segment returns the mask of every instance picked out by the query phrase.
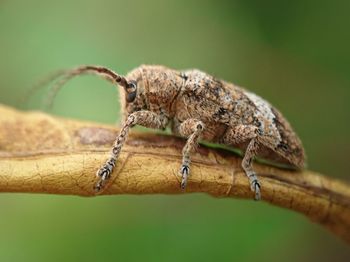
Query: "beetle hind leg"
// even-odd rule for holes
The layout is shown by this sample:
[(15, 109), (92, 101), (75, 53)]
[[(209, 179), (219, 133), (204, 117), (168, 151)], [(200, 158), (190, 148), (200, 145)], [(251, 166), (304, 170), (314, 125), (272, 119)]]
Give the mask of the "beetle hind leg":
[(249, 143), (242, 161), (242, 167), (244, 170), (248, 178), (250, 183), (250, 187), (253, 192), (255, 192), (255, 196), (254, 199), (256, 200), (260, 200), (261, 198), (261, 186), (256, 174), (253, 169), (252, 166), (252, 162), (256, 154), (256, 152), (258, 148), (258, 143), (254, 137)]

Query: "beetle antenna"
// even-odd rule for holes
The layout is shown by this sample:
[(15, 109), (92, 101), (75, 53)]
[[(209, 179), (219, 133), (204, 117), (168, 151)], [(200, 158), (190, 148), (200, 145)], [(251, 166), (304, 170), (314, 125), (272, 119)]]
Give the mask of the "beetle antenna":
[(33, 85), (28, 88), (23, 96), (21, 96), (17, 103), (20, 105), (24, 105), (24, 107), (26, 106), (30, 98), (35, 93), (42, 88), (46, 86), (51, 82), (69, 72), (67, 71), (69, 70), (58, 70), (46, 76), (45, 78), (41, 79), (38, 81)]
[(55, 78), (61, 77), (50, 89), (50, 93), (48, 95), (46, 102), (46, 107), (50, 108), (52, 106), (54, 99), (59, 91), (63, 86), (63, 85), (76, 76), (84, 74), (93, 74), (101, 76), (113, 83), (116, 83), (124, 88), (128, 92), (130, 88), (134, 88), (132, 84), (126, 80), (126, 78), (105, 67), (100, 66), (96, 66), (86, 65), (87, 66), (82, 66), (69, 70), (64, 71), (59, 75)]

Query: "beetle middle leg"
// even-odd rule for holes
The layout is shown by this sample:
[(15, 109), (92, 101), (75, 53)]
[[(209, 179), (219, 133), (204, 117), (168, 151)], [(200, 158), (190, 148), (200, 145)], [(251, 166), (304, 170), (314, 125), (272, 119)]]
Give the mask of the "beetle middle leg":
[(250, 125), (238, 125), (233, 128), (228, 130), (223, 137), (221, 142), (228, 145), (236, 145), (244, 142), (249, 141), (249, 143), (246, 149), (242, 162), (242, 167), (249, 180), (251, 189), (255, 194), (255, 200), (261, 200), (261, 194), (260, 190), (261, 186), (256, 174), (252, 167), (252, 163), (255, 156), (257, 152), (259, 144), (258, 142), (259, 130), (256, 126)]
[(102, 167), (98, 170), (96, 174), (99, 178), (99, 179), (94, 188), (98, 193), (101, 189), (109, 178), (116, 164), (117, 159), (129, 133), (129, 129), (137, 124), (145, 127), (152, 128), (160, 129), (165, 128), (168, 122), (168, 118), (163, 115), (159, 115), (153, 112), (149, 111), (138, 111), (129, 115), (126, 120), (121, 129), (119, 134), (116, 139), (113, 146), (110, 157)]
[(204, 125), (202, 121), (195, 119), (186, 119), (179, 127), (179, 132), (181, 136), (188, 137), (186, 144), (183, 149), (182, 152), (183, 156), (182, 161), (182, 165), (180, 169), (180, 173), (182, 176), (181, 189), (185, 189), (190, 171), (190, 165), (191, 161), (190, 154), (196, 147), (198, 145), (198, 141), (200, 138), (200, 136), (204, 129)]

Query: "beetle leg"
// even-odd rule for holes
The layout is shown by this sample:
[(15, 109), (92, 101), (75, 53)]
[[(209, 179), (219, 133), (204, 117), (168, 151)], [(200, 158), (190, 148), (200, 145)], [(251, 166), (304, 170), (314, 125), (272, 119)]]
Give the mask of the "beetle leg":
[(261, 194), (260, 190), (261, 186), (259, 181), (252, 167), (252, 162), (258, 148), (258, 143), (254, 137), (249, 143), (242, 161), (242, 167), (244, 170), (250, 182), (250, 187), (253, 192), (255, 192), (255, 200), (260, 200), (261, 198)]
[(249, 179), (251, 191), (255, 192), (255, 200), (260, 200), (261, 196), (260, 187), (261, 189), (260, 183), (252, 167), (252, 162), (255, 156), (258, 149), (258, 143), (257, 138), (260, 134), (260, 130), (256, 126), (250, 125), (238, 125), (233, 128), (228, 130), (223, 137), (221, 143), (231, 145), (236, 145), (244, 142), (249, 141), (249, 143), (245, 151), (244, 157), (242, 161), (242, 167), (246, 174)]
[(103, 187), (108, 179), (109, 179), (112, 172), (116, 164), (116, 161), (125, 142), (129, 132), (129, 129), (135, 125), (141, 125), (145, 127), (152, 128), (160, 129), (165, 128), (168, 122), (168, 118), (163, 115), (159, 115), (153, 112), (149, 111), (138, 111), (129, 115), (126, 120), (121, 129), (119, 134), (116, 139), (112, 148), (110, 157), (102, 167), (98, 170), (96, 174), (99, 178), (99, 179), (94, 188), (96, 192), (100, 191)]
[(190, 154), (196, 147), (198, 145), (198, 141), (200, 137), (200, 136), (204, 129), (204, 125), (200, 120), (194, 119), (186, 119), (179, 127), (179, 132), (181, 136), (188, 137), (187, 141), (182, 151), (183, 156), (182, 161), (182, 165), (179, 171), (182, 177), (181, 188), (184, 190), (187, 184), (187, 180), (190, 173), (190, 165), (191, 161)]

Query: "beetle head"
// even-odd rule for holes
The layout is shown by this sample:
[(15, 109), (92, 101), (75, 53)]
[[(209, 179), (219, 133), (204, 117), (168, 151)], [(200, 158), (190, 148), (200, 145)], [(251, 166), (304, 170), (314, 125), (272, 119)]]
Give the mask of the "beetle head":
[(148, 110), (146, 101), (145, 88), (146, 84), (143, 75), (142, 66), (131, 71), (125, 78), (126, 84), (124, 85), (119, 84), (124, 90), (120, 92), (120, 96), (121, 100), (120, 100), (124, 117), (134, 112), (142, 110)]

